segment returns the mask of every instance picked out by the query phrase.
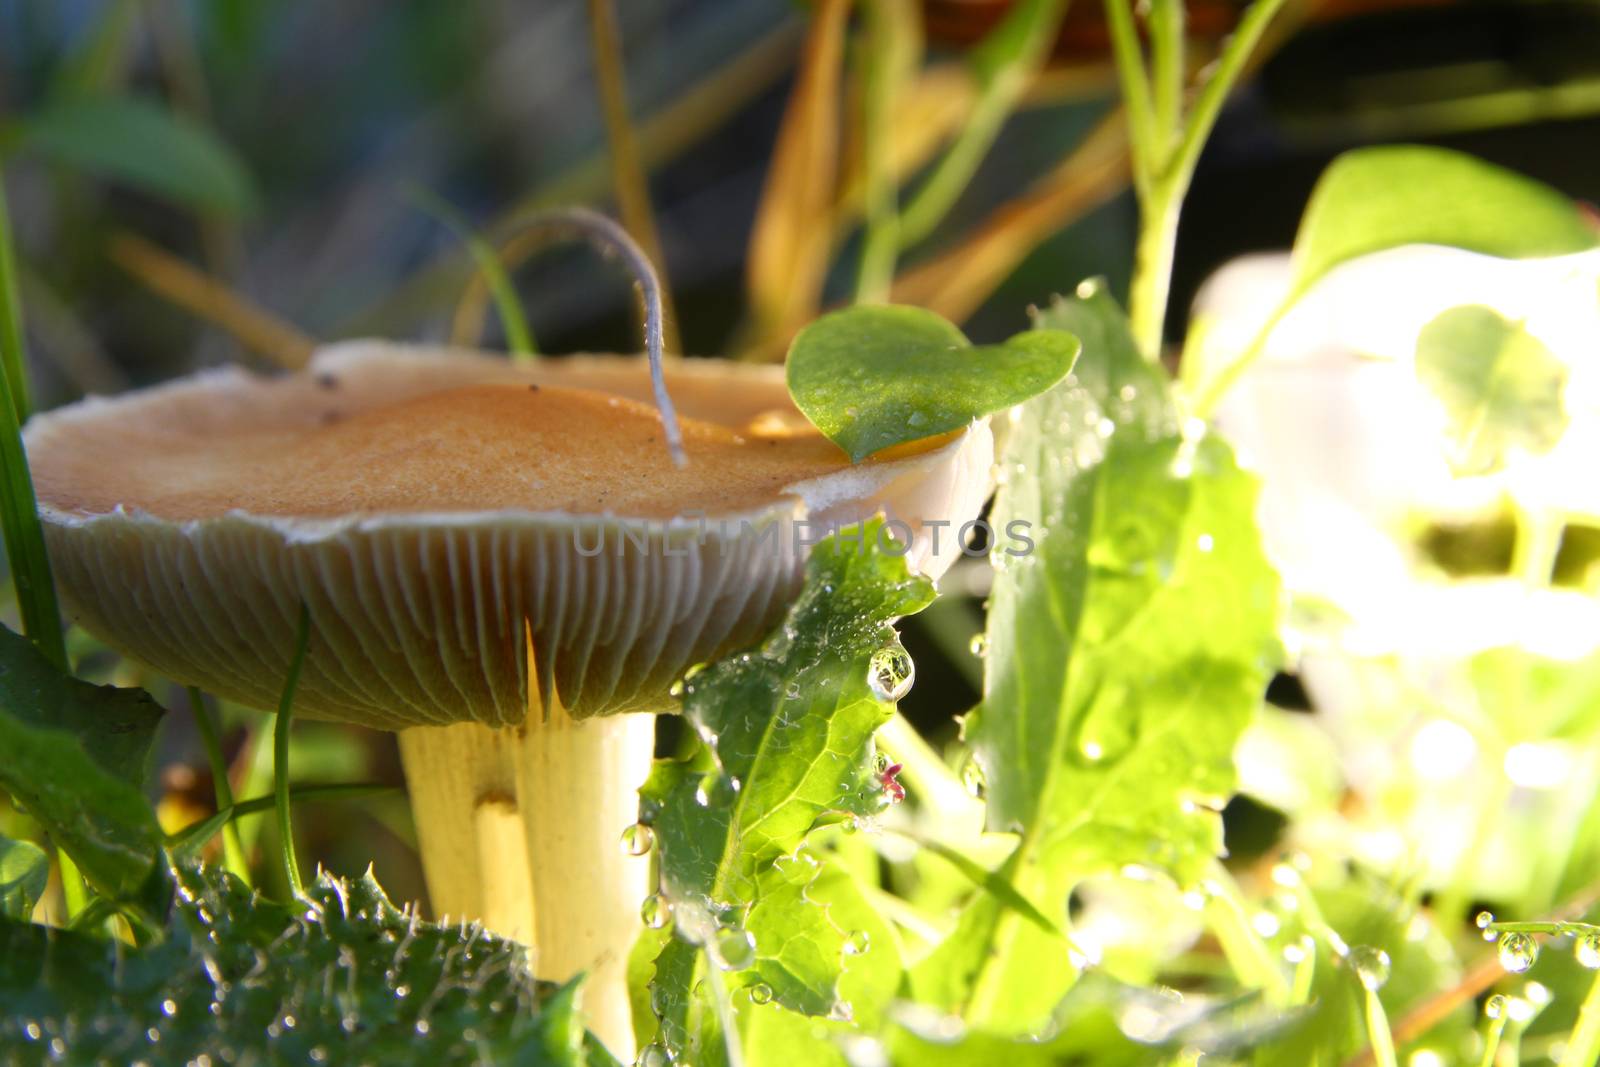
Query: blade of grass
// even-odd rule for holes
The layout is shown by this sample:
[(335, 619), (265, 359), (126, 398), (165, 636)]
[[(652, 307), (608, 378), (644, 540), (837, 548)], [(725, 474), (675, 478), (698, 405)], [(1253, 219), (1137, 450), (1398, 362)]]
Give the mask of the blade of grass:
[(881, 303), (887, 300), (892, 283), (899, 240), (897, 185), (893, 165), (893, 122), (903, 90), (919, 63), (922, 42), (919, 11), (911, 0), (880, 0), (867, 6), (865, 13), (865, 40), (860, 50), (863, 178), (866, 213), (866, 227), (857, 275), (856, 296), (857, 303)]
[[(233, 808), (234, 800), (229, 774), (230, 769), (223, 753), (216, 723), (199, 690), (192, 686), (187, 689), (192, 713), (205, 750), (213, 781), (216, 807), (219, 813)], [(223, 843), (226, 868), (248, 886), (252, 885), (248, 861), (237, 826), (230, 820), (223, 827)]]
[(316, 346), (316, 341), (285, 321), (255, 305), (221, 283), (146, 240), (127, 233), (114, 236), (108, 248), (111, 259), (141, 283), (160, 296), (231, 334), (246, 348), (287, 369), (298, 369), (308, 362)]
[(589, 0), (592, 53), (607, 132), (613, 189), (624, 226), (654, 264), (661, 279), (665, 326), (664, 343), (668, 351), (682, 353), (665, 260), (651, 204), (646, 175), (630, 115), (620, 35), (613, 0)]
[(20, 328), (22, 313), (16, 282), (3, 188), (0, 184), (0, 350), (5, 368), (0, 377), (0, 477), (4, 479), (0, 502), (0, 524), (25, 633), (57, 668), (68, 672), (69, 667), (50, 564), (38, 515), (36, 497), (21, 435), (21, 414), (27, 410), (27, 384)]
[(1065, 0), (1026, 0), (1015, 6), (1002, 23), (981, 42), (973, 56), (982, 84), (976, 104), (952, 145), (903, 210), (898, 233), (902, 249), (924, 240), (939, 224), (963, 192), (1045, 58), (1066, 7)]
[(821, 222), (831, 217), (839, 147), (840, 80), (851, 0), (821, 0), (815, 5), (801, 65), (783, 119), (751, 235), (747, 260), (747, 288), (751, 313), (748, 343), (740, 347), (767, 351), (772, 344), (784, 345), (794, 330), (817, 315), (831, 251), (829, 227)]
[(295, 650), (288, 671), (274, 726), (274, 794), (283, 863), (288, 884), (294, 896), (298, 896), (304, 891), (292, 831), (289, 777), (289, 742), (294, 693), (303, 667), (309, 641), (310, 621), (309, 608), (301, 604)]
[[(166, 842), (168, 849), (179, 853), (192, 851), (201, 847), (212, 837), (246, 817), (276, 810), (278, 796), (274, 793), (233, 803), (208, 817), (169, 835)], [(334, 800), (356, 800), (399, 792), (398, 787), (376, 783), (347, 784), (307, 785), (290, 787), (290, 799), (297, 803)]]
[(440, 197), (421, 186), (409, 185), (406, 190), (407, 197), (423, 211), (450, 229), (467, 247), (490, 291), (503, 326), (514, 362), (527, 363), (538, 351), (519, 299), (497, 252), (454, 207)]
[(1577, 1022), (1569, 1038), (1566, 1049), (1560, 1061), (1560, 1067), (1593, 1067), (1600, 1058), (1600, 974), (1596, 975), (1580, 1008)]

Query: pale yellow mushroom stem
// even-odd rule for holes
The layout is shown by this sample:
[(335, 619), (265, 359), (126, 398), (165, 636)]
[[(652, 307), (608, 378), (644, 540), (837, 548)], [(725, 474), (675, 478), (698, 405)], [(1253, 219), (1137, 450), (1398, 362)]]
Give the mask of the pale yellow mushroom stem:
[(469, 722), (439, 727), (413, 727), (400, 732), (399, 741), (434, 915), (482, 921), (488, 930), (529, 944), (537, 976), (559, 982), (585, 972), (580, 1003), (591, 1030), (622, 1062), (631, 1062), (636, 1050), (626, 984), (626, 958), (641, 929), (640, 908), (650, 889), (650, 856), (632, 856), (622, 846), (623, 833), (637, 818), (638, 790), (648, 775), (654, 747), (654, 715), (634, 714), (574, 719), (552, 698), (547, 715), (540, 701), (529, 645), (529, 712), (522, 726), (501, 729)]

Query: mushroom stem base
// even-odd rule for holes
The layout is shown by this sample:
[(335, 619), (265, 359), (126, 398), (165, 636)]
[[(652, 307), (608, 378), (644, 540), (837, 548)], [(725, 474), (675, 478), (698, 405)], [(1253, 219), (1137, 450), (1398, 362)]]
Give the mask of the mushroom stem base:
[(434, 915), (481, 920), (490, 931), (530, 944), (537, 975), (558, 982), (586, 972), (581, 1003), (592, 1030), (617, 1058), (630, 1063), (635, 1050), (626, 982), (626, 958), (640, 931), (640, 907), (650, 888), (650, 857), (629, 855), (621, 844), (622, 832), (637, 819), (638, 789), (648, 775), (654, 747), (654, 716), (642, 714), (575, 720), (557, 706), (545, 717), (534, 711), (523, 726), (500, 730), (472, 723), (407, 729), (400, 734), (400, 746)]

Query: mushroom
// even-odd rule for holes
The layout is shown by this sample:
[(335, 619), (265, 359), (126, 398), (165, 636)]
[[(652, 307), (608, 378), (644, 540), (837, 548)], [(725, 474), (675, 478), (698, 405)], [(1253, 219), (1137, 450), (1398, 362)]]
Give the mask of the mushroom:
[(798, 416), (777, 369), (709, 360), (671, 361), (664, 374), (682, 413), (683, 466), (666, 449), (649, 366), (639, 357), (583, 356), (519, 366), (487, 354), (356, 341), (321, 350), (305, 371), (273, 379), (224, 368), (112, 399), (93, 399), (34, 418), (25, 437), (62, 599), (76, 622), (158, 673), (253, 707), (272, 707), (289, 666), (302, 603), (311, 617), (311, 639), (294, 701), (296, 715), (397, 730), (433, 908), (531, 943), (540, 975), (561, 980), (587, 971), (584, 1004), (596, 1032), (618, 1056), (633, 1051), (623, 968), (648, 890), (649, 862), (621, 844), (653, 755), (654, 717), (673, 708), (670, 686), (695, 665), (755, 641), (774, 625), (802, 579), (805, 548), (829, 525), (887, 512), (907, 522), (912, 562), (935, 575), (959, 552), (949, 536), (935, 553), (922, 520), (961, 521), (976, 514), (988, 490), (993, 446), (986, 422), (855, 464)]

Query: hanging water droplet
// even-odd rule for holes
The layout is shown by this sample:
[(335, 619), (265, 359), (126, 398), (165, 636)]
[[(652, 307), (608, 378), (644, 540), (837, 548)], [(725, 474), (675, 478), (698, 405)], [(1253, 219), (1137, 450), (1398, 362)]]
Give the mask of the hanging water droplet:
[(870, 937), (866, 930), (855, 930), (848, 935), (843, 946), (843, 950), (846, 955), (860, 955), (866, 952), (870, 946)]
[(752, 1002), (759, 1005), (768, 1004), (773, 998), (773, 989), (764, 982), (759, 982), (749, 987), (748, 992)]
[(871, 690), (878, 699), (890, 702), (898, 701), (907, 693), (913, 684), (915, 671), (911, 657), (900, 644), (897, 642), (876, 650), (869, 661), (868, 680)]
[(1592, 931), (1579, 936), (1574, 946), (1574, 954), (1578, 963), (1588, 969), (1600, 969), (1600, 932)]
[(1499, 943), (1498, 954), (1500, 964), (1508, 973), (1521, 973), (1527, 971), (1534, 963), (1538, 954), (1538, 945), (1528, 933), (1512, 932), (1502, 936)]
[(1475, 918), (1475, 924), (1479, 930), (1486, 930), (1494, 921), (1494, 915), (1490, 912), (1486, 910), (1479, 912)]
[(670, 1051), (664, 1046), (658, 1043), (652, 1043), (641, 1050), (636, 1060), (637, 1067), (669, 1067), (673, 1062), (673, 1057)]
[(756, 944), (753, 936), (742, 927), (734, 926), (723, 930), (716, 937), (713, 956), (716, 963), (724, 970), (743, 970), (755, 963), (756, 953)]
[(981, 659), (986, 657), (988, 652), (988, 639), (986, 633), (982, 632), (978, 632), (972, 636), (968, 646), (971, 654)]
[(653, 893), (642, 902), (640, 914), (641, 919), (646, 926), (652, 929), (660, 929), (666, 926), (671, 917), (671, 910), (670, 906), (659, 893)]
[(1371, 946), (1362, 945), (1353, 947), (1348, 958), (1351, 967), (1362, 985), (1369, 990), (1376, 991), (1386, 983), (1391, 973), (1391, 959), (1385, 950)]
[(1506, 1015), (1509, 999), (1505, 994), (1495, 994), (1485, 1003), (1484, 1012), (1489, 1019), (1496, 1020)]
[(681, 678), (674, 681), (669, 688), (669, 696), (676, 698), (681, 698), (685, 690), (685, 681)]
[(641, 822), (631, 825), (624, 830), (621, 839), (622, 848), (625, 854), (632, 856), (643, 856), (650, 852), (654, 845), (654, 832), (649, 826)]

